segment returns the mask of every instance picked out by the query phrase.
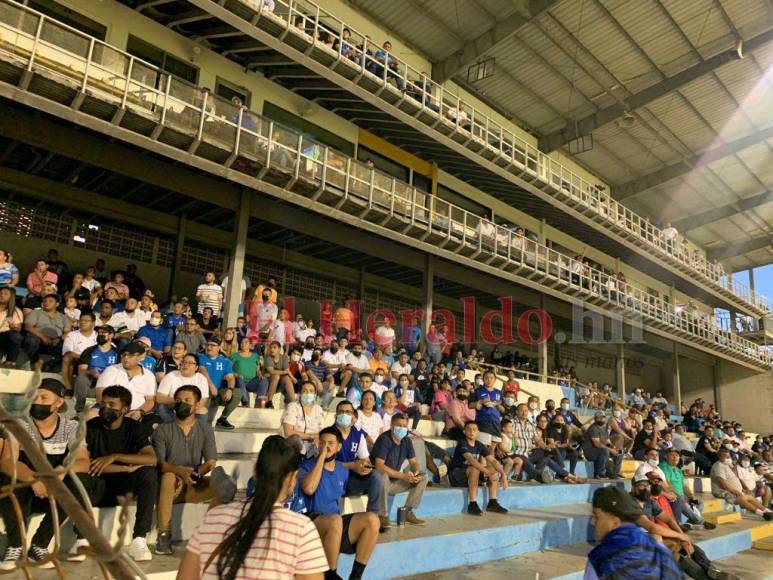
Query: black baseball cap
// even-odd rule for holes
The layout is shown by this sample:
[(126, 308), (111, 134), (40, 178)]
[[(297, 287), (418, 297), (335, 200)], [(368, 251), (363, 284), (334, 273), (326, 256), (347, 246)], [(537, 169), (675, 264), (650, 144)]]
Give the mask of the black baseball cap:
[(122, 350), (122, 354), (143, 354), (146, 352), (146, 348), (143, 344), (136, 342), (131, 342)]
[(48, 377), (42, 379), (41, 383), (38, 388), (48, 390), (53, 393), (62, 398), (65, 396), (65, 387), (62, 382), (54, 378)]
[(593, 507), (616, 516), (622, 520), (630, 522), (635, 520), (643, 514), (643, 510), (636, 500), (627, 492), (621, 488), (613, 486), (596, 489), (593, 496), (592, 503)]

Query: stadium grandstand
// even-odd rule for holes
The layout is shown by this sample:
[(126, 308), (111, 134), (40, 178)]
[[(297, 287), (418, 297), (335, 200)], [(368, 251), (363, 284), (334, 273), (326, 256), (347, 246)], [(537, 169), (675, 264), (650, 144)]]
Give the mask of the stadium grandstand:
[(320, 580), (546, 578), (576, 579), (773, 578), (773, 317), (769, 295), (773, 288), (773, 3), (762, 0), (0, 0), (0, 573), (9, 578), (285, 579)]

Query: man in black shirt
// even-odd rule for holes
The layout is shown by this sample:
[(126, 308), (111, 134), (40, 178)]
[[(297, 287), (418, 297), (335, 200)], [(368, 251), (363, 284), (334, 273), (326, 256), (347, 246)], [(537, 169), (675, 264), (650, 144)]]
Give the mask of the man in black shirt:
[(714, 438), (714, 428), (708, 424), (704, 429), (703, 433), (696, 445), (695, 450), (695, 459), (696, 467), (705, 474), (709, 474), (713, 465), (717, 460), (717, 454), (722, 444)]
[[(44, 517), (32, 539), (28, 552), (31, 562), (41, 568), (54, 568), (47, 548), (54, 534), (54, 520), (46, 486), (37, 477), (34, 466), (24, 450), (15, 441), (4, 450), (0, 462), (0, 487), (8, 485), (15, 472), (19, 483), (32, 483), (28, 486), (18, 488), (14, 491), (23, 520), (18, 520), (13, 502), (8, 498), (0, 499), (0, 511), (5, 527), (8, 543), (0, 570), (7, 571), (13, 570), (21, 556), (22, 550), (21, 524), (27, 525), (29, 516), (34, 513), (43, 513)], [(26, 425), (29, 435), (40, 444), (51, 467), (55, 469), (61, 467), (70, 454), (74, 455), (70, 468), (73, 474), (78, 477), (92, 502), (101, 498), (101, 482), (89, 475), (89, 458), (86, 446), (76, 446), (78, 423), (59, 414), (65, 410), (64, 385), (56, 379), (46, 378), (41, 382), (29, 411), (31, 419)], [(67, 560), (76, 561), (86, 560), (82, 550), (88, 547), (88, 541), (78, 537)], [(80, 499), (81, 495), (72, 479), (72, 474), (62, 479), (75, 497)], [(65, 513), (59, 509), (59, 522), (63, 522), (66, 517)]]
[(147, 561), (153, 559), (144, 537), (150, 531), (158, 485), (158, 478), (155, 467), (157, 462), (155, 453), (146, 432), (139, 423), (124, 416), (131, 408), (132, 395), (124, 386), (107, 386), (102, 393), (102, 406), (99, 411), (99, 416), (88, 421), (86, 439), (91, 458), (90, 473), (105, 482), (105, 487), (99, 507), (110, 507), (118, 505), (118, 497), (131, 493), (137, 500), (137, 506), (133, 538), (129, 553), (135, 561)]
[[(658, 434), (651, 419), (645, 419), (642, 423), (642, 430), (636, 435), (633, 446), (632, 452), (635, 459), (642, 461), (646, 461), (646, 453), (651, 449), (655, 449), (660, 452), (658, 445)], [(661, 461), (664, 461), (665, 453), (661, 453)]]

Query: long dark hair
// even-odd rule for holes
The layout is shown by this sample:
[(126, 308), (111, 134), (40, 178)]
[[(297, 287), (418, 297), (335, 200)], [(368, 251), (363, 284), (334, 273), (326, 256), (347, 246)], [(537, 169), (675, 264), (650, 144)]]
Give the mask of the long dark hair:
[(279, 435), (271, 435), (263, 444), (256, 463), (256, 485), (255, 492), (250, 502), (244, 504), (240, 520), (226, 532), (224, 539), (207, 562), (206, 570), (213, 559), (217, 558), (216, 566), (218, 577), (223, 580), (233, 580), (242, 566), (262, 524), (268, 519), (267, 545), (271, 538), (271, 526), (269, 517), (287, 475), (298, 470), (301, 460), (300, 453)]

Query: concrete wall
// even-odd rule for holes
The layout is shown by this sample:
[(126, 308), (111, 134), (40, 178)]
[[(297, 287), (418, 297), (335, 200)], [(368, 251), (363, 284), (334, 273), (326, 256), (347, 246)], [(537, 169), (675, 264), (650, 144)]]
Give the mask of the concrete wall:
[(721, 360), (720, 365), (719, 407), (722, 416), (740, 421), (747, 431), (766, 434), (773, 433), (773, 370), (763, 373), (756, 373), (743, 367)]

